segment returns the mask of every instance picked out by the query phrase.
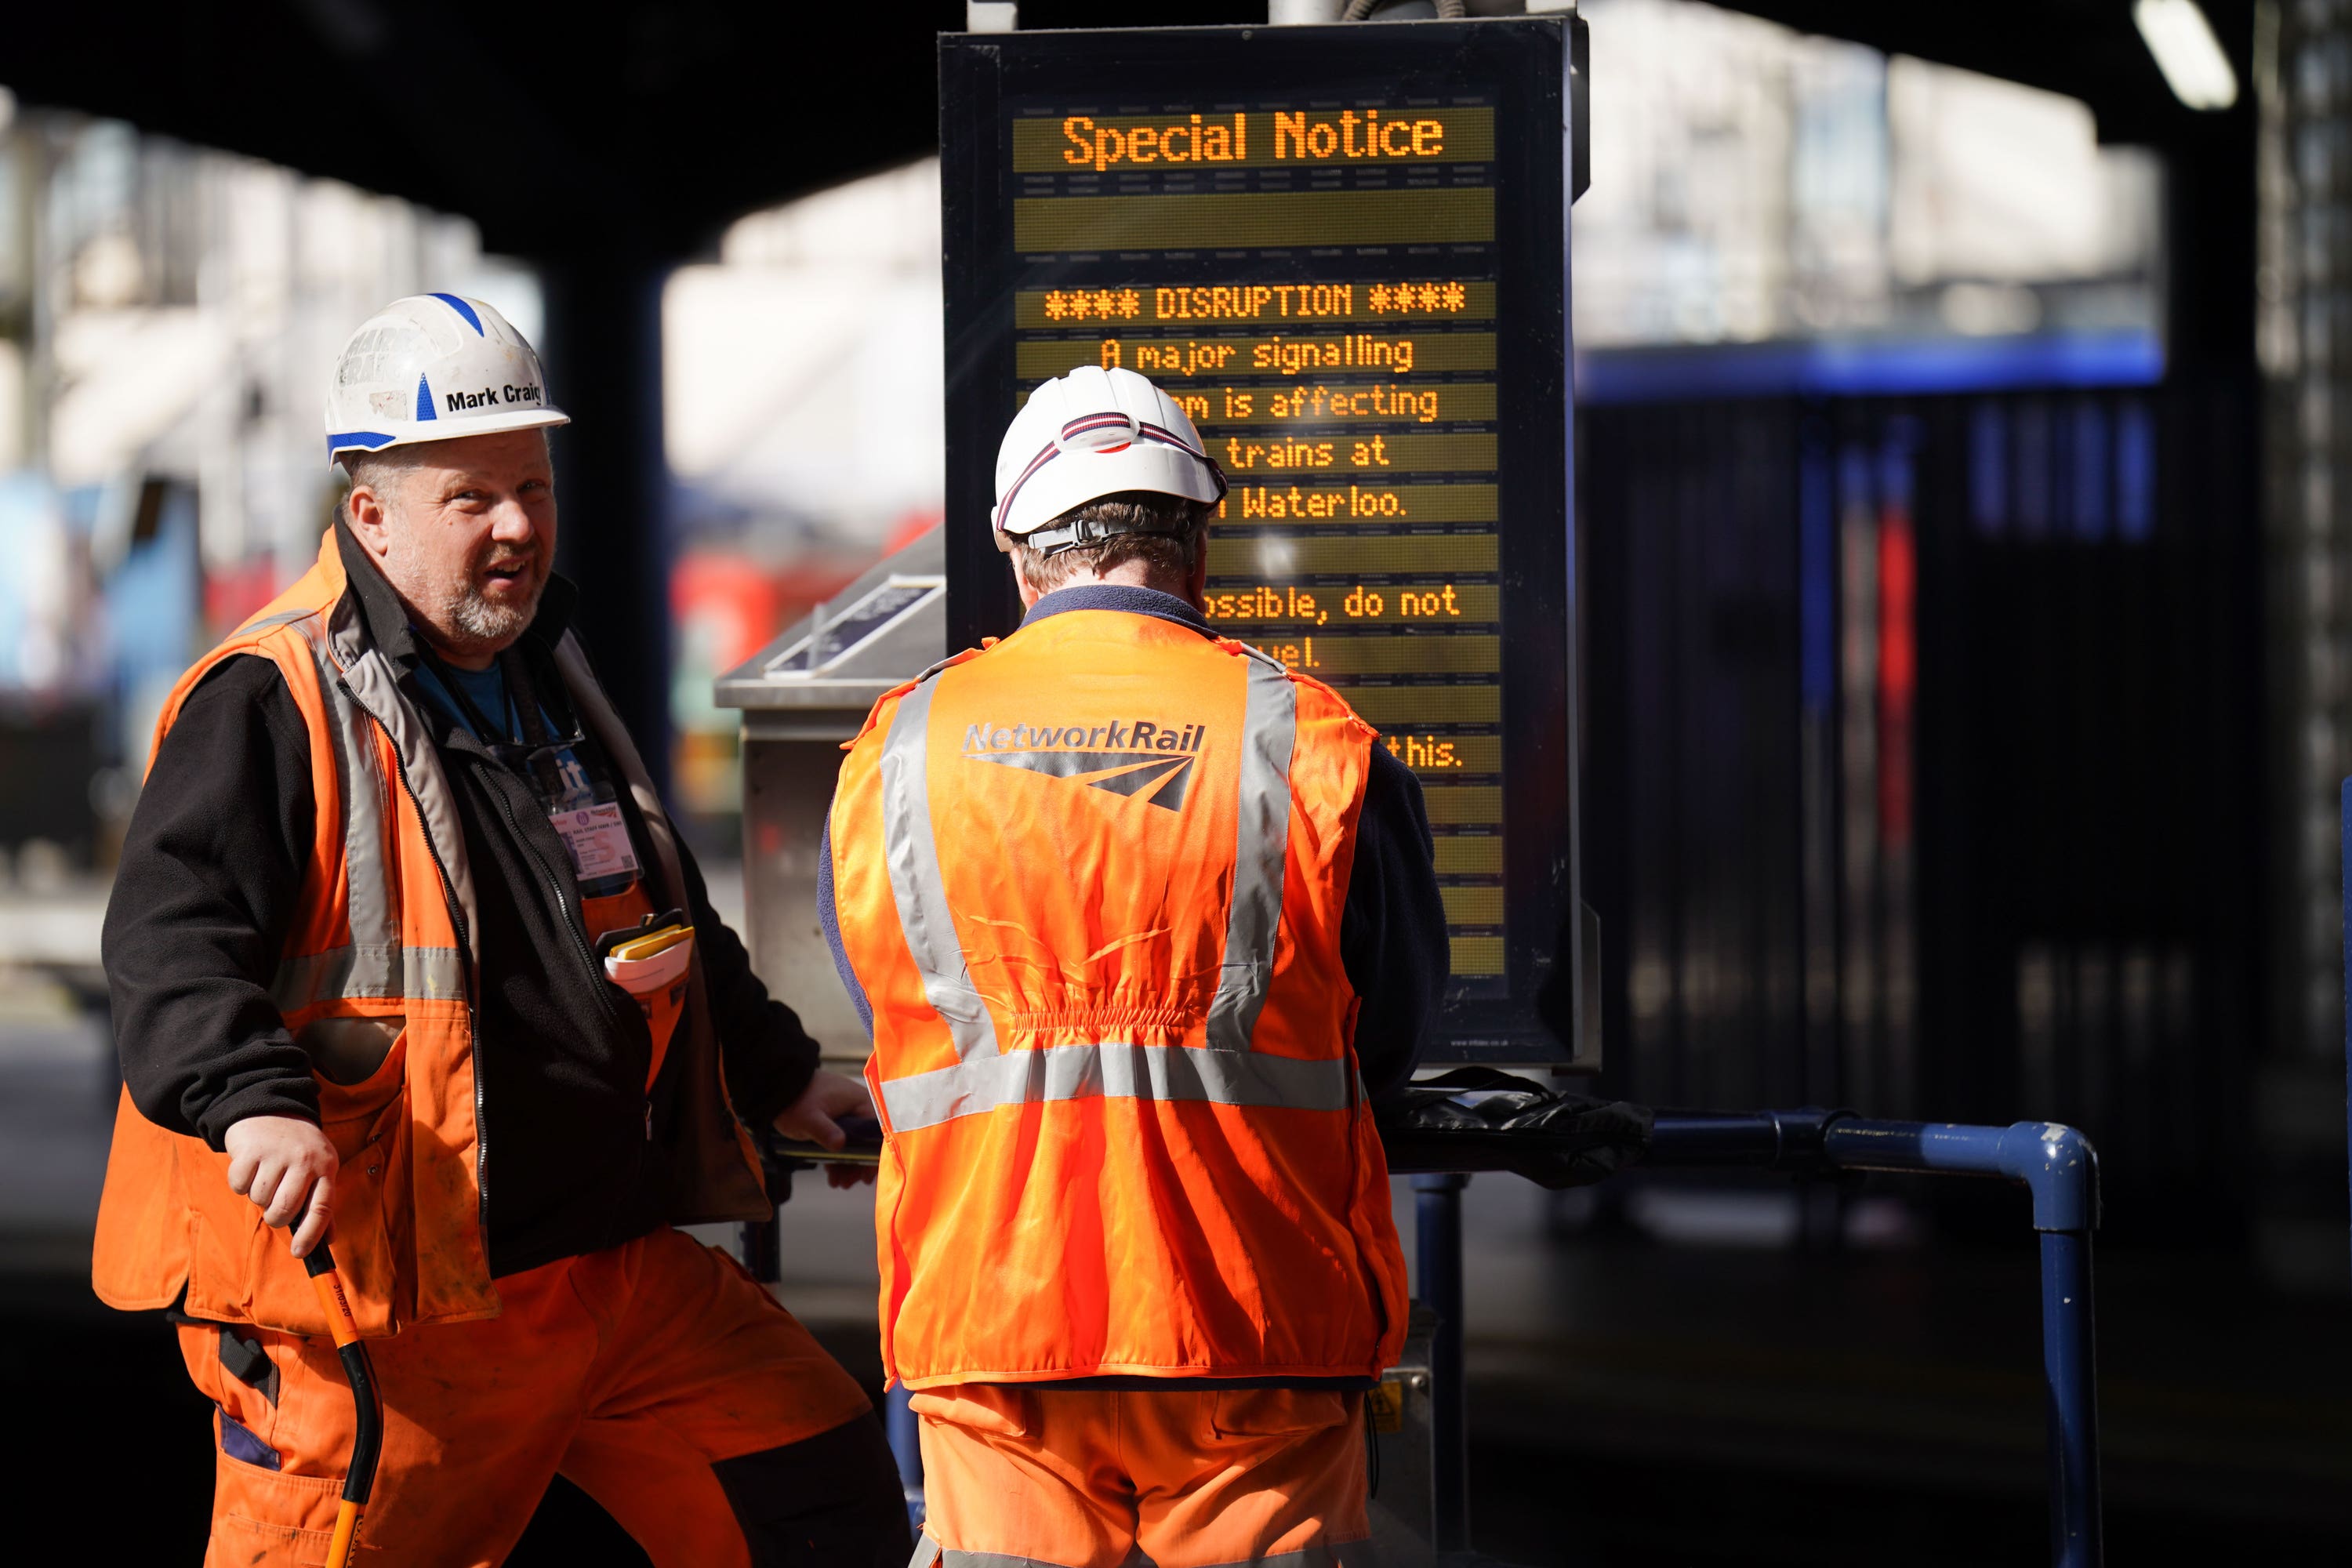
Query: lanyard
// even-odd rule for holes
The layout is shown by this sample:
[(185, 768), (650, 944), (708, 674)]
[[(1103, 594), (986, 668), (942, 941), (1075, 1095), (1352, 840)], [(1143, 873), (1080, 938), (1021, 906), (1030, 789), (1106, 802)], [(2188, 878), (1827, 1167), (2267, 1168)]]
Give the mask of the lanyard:
[(502, 651), (498, 657), (509, 711), (514, 715), (524, 737), (520, 744), (509, 740), (512, 731), (503, 724), (492, 724), (437, 653), (420, 638), (417, 644), (422, 658), (460, 709), (463, 721), (494, 759), (530, 778), (544, 800), (551, 805), (566, 795), (560, 766), (561, 755), (583, 744), (586, 738), (575, 721), (567, 735), (554, 736), (549, 730), (528, 662), (515, 647)]

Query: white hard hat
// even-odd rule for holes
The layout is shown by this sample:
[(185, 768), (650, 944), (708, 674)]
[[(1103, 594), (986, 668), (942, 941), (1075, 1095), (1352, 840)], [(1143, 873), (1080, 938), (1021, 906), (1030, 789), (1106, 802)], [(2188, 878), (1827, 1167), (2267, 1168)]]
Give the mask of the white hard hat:
[(1147, 378), (1129, 370), (1081, 366), (1038, 387), (1013, 419), (1002, 443), (996, 468), (997, 505), (991, 516), (1000, 551), (1017, 542), (1045, 552), (1108, 536), (1090, 528), (1046, 526), (1076, 507), (1111, 494), (1133, 491), (1162, 493), (1204, 503), (1215, 503), (1226, 494), (1226, 479), (1182, 409)]
[(331, 465), (349, 452), (567, 424), (570, 418), (549, 402), (541, 361), (532, 347), (494, 308), (484, 302), (445, 292), (398, 299), (360, 326), (341, 353), (327, 397), (325, 427)]

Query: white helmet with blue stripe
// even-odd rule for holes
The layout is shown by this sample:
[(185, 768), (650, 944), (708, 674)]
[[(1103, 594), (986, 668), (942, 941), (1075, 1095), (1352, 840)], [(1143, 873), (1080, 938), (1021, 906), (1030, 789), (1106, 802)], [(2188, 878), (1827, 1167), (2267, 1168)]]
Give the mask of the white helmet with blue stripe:
[(570, 418), (549, 401), (541, 361), (530, 344), (494, 308), (482, 301), (443, 292), (398, 299), (357, 329), (341, 353), (328, 395), (325, 426), (331, 465), (352, 454), (399, 446), (566, 424)]
[(1183, 408), (1149, 379), (1130, 370), (1082, 365), (1037, 387), (1013, 420), (1000, 447), (995, 473), (997, 501), (992, 520), (1000, 552), (1020, 542), (1046, 554), (1098, 540), (1113, 531), (1094, 523), (1050, 524), (1086, 502), (1121, 492), (1156, 492), (1211, 505), (1225, 497), (1227, 482)]

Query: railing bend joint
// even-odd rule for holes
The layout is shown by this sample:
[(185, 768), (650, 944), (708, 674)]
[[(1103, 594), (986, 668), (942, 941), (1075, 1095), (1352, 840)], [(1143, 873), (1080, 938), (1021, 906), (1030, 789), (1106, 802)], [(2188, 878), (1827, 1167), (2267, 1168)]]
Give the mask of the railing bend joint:
[(2077, 1129), (2055, 1122), (2016, 1122), (2002, 1131), (1998, 1152), (2001, 1174), (2026, 1186), (2032, 1196), (2033, 1226), (2038, 1232), (2096, 1230), (2101, 1207), (2096, 1152), (2089, 1139)]

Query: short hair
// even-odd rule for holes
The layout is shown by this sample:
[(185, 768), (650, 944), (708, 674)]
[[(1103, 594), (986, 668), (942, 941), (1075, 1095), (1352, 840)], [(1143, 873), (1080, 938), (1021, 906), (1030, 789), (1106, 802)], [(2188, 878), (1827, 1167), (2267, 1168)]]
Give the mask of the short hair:
[(341, 461), (349, 480), (346, 500), (350, 490), (364, 486), (384, 498), (394, 494), (406, 474), (421, 465), (428, 442), (384, 447), (377, 451), (347, 453)]
[[(347, 505), (349, 490), (364, 485), (381, 496), (394, 492), (405, 475), (426, 463), (438, 442), (427, 441), (388, 447), (373, 451), (354, 451), (344, 454), (340, 462), (349, 480), (345, 500)], [(538, 432), (551, 458), (551, 447), (546, 428)]]
[(1215, 505), (1160, 492), (1129, 491), (1101, 497), (1073, 508), (1043, 526), (1052, 528), (1067, 521), (1081, 521), (1123, 530), (1107, 539), (1045, 554), (1016, 542), (1011, 552), (1017, 574), (1041, 595), (1083, 577), (1097, 576), (1130, 562), (1144, 562), (1151, 577), (1180, 593), (1205, 545), (1206, 525)]

